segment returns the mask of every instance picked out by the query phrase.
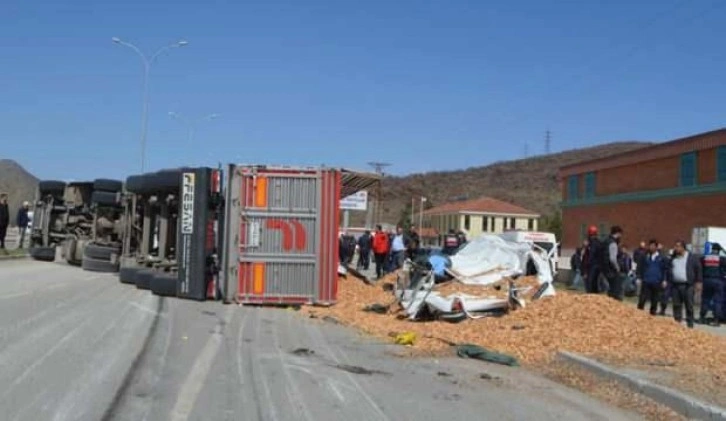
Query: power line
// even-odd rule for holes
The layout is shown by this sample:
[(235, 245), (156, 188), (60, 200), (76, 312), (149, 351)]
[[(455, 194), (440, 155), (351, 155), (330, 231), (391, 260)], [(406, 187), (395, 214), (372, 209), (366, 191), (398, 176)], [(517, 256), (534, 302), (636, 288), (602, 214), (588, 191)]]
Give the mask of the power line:
[(545, 135), (545, 154), (550, 154), (551, 150), (551, 133), (549, 129), (547, 129)]

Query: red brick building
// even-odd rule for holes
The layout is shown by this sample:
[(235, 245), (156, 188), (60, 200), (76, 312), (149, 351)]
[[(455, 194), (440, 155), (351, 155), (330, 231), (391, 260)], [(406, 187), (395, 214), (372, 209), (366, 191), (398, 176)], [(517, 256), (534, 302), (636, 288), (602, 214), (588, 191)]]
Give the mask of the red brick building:
[(559, 174), (562, 185), (563, 236), (562, 248), (575, 248), (586, 235), (587, 225), (597, 225), (601, 234), (608, 232), (611, 226), (620, 225), (624, 230), (623, 242), (633, 248), (640, 241), (654, 237), (668, 247), (679, 238), (690, 242), (692, 228), (698, 226), (726, 226), (726, 128), (650, 146), (630, 152), (562, 167)]

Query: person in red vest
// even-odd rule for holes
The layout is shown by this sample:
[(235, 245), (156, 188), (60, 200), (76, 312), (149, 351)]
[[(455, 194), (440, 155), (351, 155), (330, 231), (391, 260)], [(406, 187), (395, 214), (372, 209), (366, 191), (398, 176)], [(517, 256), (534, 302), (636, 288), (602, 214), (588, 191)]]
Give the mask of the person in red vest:
[(382, 229), (382, 225), (377, 225), (375, 234), (373, 238), (373, 242), (372, 247), (375, 261), (377, 278), (380, 279), (384, 273), (385, 263), (390, 249), (390, 245), (388, 236)]

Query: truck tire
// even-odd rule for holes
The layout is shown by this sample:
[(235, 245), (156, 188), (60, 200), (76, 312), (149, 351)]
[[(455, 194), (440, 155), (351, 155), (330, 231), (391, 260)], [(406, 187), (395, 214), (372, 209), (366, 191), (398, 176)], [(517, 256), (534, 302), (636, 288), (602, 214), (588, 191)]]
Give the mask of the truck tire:
[(95, 272), (114, 273), (119, 271), (119, 263), (111, 263), (110, 261), (106, 260), (95, 259), (84, 256), (82, 262), (82, 266), (83, 270)]
[(41, 196), (47, 196), (62, 197), (65, 193), (66, 183), (62, 181), (50, 180), (43, 180), (38, 182), (38, 188)]
[(126, 190), (131, 193), (142, 194), (145, 190), (144, 175), (134, 175), (130, 176), (126, 179)]
[(156, 271), (148, 269), (144, 270), (136, 271), (135, 280), (135, 284), (138, 289), (150, 289), (151, 282), (152, 278), (156, 275)]
[(154, 275), (151, 279), (150, 288), (153, 294), (161, 296), (177, 296), (177, 281), (178, 277), (172, 274), (166, 272), (162, 272)]
[(120, 206), (120, 198), (118, 193), (103, 191), (94, 191), (91, 196), (91, 202), (96, 205), (117, 207)]
[(109, 246), (92, 243), (89, 243), (85, 248), (84, 253), (84, 257), (100, 260), (110, 261), (113, 254), (120, 256), (121, 252), (121, 246)]
[(98, 191), (116, 193), (123, 191), (123, 185), (122, 181), (110, 179), (96, 179), (93, 183), (93, 190)]
[(56, 247), (31, 247), (29, 251), (30, 256), (35, 260), (42, 261), (51, 262), (55, 261), (56, 253)]
[(135, 280), (136, 274), (144, 268), (132, 267), (121, 267), (119, 271), (119, 279), (121, 283), (130, 284), (135, 284)]

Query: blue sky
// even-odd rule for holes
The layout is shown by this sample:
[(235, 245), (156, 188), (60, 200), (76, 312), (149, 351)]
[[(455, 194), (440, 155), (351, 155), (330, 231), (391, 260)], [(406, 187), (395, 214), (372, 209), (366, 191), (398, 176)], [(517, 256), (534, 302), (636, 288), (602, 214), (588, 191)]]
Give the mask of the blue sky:
[[(395, 174), (466, 167), (523, 157), (527, 143), (530, 155), (543, 152), (545, 129), (552, 129), (554, 151), (618, 140), (667, 140), (724, 126), (726, 89), (725, 2), (721, 0), (608, 1), (470, 0), (384, 0), (138, 1), (38, 1), (5, 0), (0, 18), (0, 158), (13, 158), (39, 177), (69, 179), (122, 177), (139, 171), (142, 66), (132, 50), (110, 42), (115, 35), (149, 53), (180, 38), (190, 44), (160, 56), (151, 69), (148, 145), (148, 168), (233, 162), (344, 166), (365, 169), (369, 160), (389, 161)], [(198, 125), (191, 145), (185, 127), (167, 114), (171, 110), (194, 119), (215, 112), (219, 118)]]

